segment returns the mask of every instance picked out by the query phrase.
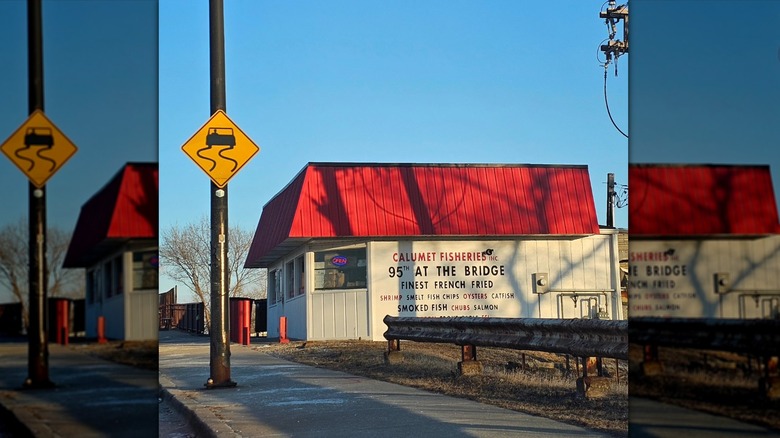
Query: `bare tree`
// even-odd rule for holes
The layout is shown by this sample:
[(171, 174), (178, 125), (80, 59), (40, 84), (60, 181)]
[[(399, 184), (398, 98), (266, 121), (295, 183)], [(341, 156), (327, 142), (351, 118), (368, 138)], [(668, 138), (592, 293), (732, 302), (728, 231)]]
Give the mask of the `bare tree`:
[[(182, 283), (190, 289), (200, 301), (204, 302), (205, 323), (208, 328), (210, 324), (210, 223), (204, 215), (199, 222), (181, 226), (175, 225), (161, 233), (160, 250), (162, 273), (177, 283)], [(244, 269), (243, 265), (248, 253), (253, 237), (252, 233), (237, 227), (230, 227), (228, 236), (229, 292), (230, 297), (264, 298), (266, 294), (266, 271), (257, 269)]]
[(26, 224), (21, 220), (14, 224), (8, 224), (0, 229), (0, 284), (9, 291), (15, 300), (22, 304), (23, 326), (28, 327), (27, 293), (28, 287), (28, 245), (26, 237)]
[[(22, 218), (15, 223), (6, 225), (0, 228), (0, 288), (5, 289), (10, 292), (14, 300), (22, 304), (24, 325), (28, 327), (28, 288), (29, 254), (28, 227), (26, 219)], [(62, 265), (70, 242), (71, 234), (53, 226), (47, 230), (46, 238), (48, 281), (48, 296), (55, 297), (79, 298), (84, 296), (84, 269), (63, 269)]]
[(72, 235), (58, 228), (50, 228), (47, 232), (47, 257), (49, 274), (48, 293), (49, 297), (78, 298), (84, 298), (85, 294), (85, 270), (81, 268), (62, 268)]
[(244, 265), (254, 237), (253, 233), (238, 227), (230, 229), (229, 239), (229, 257), (228, 261), (232, 278), (235, 279), (230, 291), (230, 297), (244, 297), (257, 299), (266, 298), (267, 272), (265, 269), (245, 269)]

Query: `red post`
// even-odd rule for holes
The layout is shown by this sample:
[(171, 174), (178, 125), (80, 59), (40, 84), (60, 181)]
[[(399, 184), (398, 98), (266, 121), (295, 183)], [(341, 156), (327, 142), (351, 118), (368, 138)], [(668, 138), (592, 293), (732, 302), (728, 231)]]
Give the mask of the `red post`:
[(230, 317), (229, 338), (230, 342), (239, 342), (238, 337), (239, 336), (237, 328), (238, 322), (238, 317), (236, 309), (237, 307), (235, 298), (229, 298), (229, 313)]
[(287, 337), (287, 319), (284, 315), (280, 317), (279, 327), (280, 343), (285, 344), (289, 343), (289, 339)]
[(241, 323), (240, 331), (242, 335), (242, 345), (250, 345), (250, 336), (251, 314), (251, 300), (245, 298), (240, 304), (240, 325)]
[(249, 329), (251, 321), (251, 300), (246, 298), (230, 298), (230, 341), (244, 345), (250, 345), (250, 333)]
[(103, 343), (107, 343), (107, 339), (105, 337), (105, 317), (103, 316), (99, 316), (98, 319), (97, 323), (98, 343), (102, 344)]
[(69, 337), (69, 319), (70, 301), (66, 299), (56, 300), (56, 342), (62, 345), (68, 345)]

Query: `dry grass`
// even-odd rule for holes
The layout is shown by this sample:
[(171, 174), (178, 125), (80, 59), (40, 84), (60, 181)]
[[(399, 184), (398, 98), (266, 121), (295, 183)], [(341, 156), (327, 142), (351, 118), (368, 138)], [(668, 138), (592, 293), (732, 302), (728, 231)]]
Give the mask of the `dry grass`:
[[(523, 352), (491, 348), (477, 348), (477, 356), (484, 368), (481, 376), (458, 376), (457, 363), (460, 359), (460, 348), (454, 345), (402, 342), (403, 362), (390, 365), (384, 362), (386, 343), (365, 341), (339, 341), (317, 342), (308, 341), (286, 344), (261, 344), (253, 348), (281, 358), (319, 367), (342, 371), (371, 378), (463, 398), (578, 425), (614, 436), (626, 436), (628, 423), (628, 390), (625, 378), (627, 367), (623, 362), (620, 373), (621, 382), (614, 381), (609, 396), (602, 399), (586, 399), (576, 394), (576, 364), (573, 358), (567, 371), (565, 356), (535, 352), (525, 352), (525, 368), (523, 368)], [(615, 360), (607, 360), (605, 365), (610, 375), (614, 376)]]
[(74, 344), (73, 348), (99, 358), (143, 369), (152, 370), (158, 370), (159, 364), (159, 350), (157, 341), (110, 341), (103, 344), (99, 344), (95, 342), (86, 344)]
[(691, 349), (659, 348), (659, 359), (664, 364), (663, 374), (654, 376), (644, 376), (640, 369), (642, 354), (642, 347), (632, 344), (629, 350), (631, 375), (630, 384), (630, 394), (732, 418), (742, 421), (772, 428), (780, 431), (780, 400), (768, 400), (759, 389), (760, 370), (755, 359), (751, 359), (746, 356), (732, 353)]

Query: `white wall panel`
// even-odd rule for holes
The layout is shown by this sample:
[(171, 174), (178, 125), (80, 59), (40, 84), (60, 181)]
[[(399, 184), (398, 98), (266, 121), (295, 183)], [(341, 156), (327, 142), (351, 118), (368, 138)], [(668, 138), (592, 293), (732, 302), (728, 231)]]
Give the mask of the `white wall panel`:
[[(287, 318), (287, 337), (291, 339), (307, 339), (306, 314), (306, 295), (301, 295), (291, 299), (284, 300), (284, 314)], [(279, 323), (278, 317), (274, 323), (278, 329)], [(271, 325), (271, 321), (269, 319), (269, 325)]]
[(340, 291), (316, 292), (312, 294), (311, 318), (312, 323), (311, 340), (333, 339), (366, 339), (368, 335), (368, 313), (367, 290), (349, 290)]
[[(125, 339), (125, 319), (124, 294), (103, 299), (102, 310), (102, 314), (105, 318), (105, 336), (110, 339)], [(155, 314), (158, 312), (155, 309)]]
[(126, 330), (125, 340), (154, 340), (158, 339), (158, 330), (159, 322), (158, 318), (159, 304), (159, 298), (156, 290), (145, 290), (141, 291), (126, 292), (127, 299)]
[[(770, 317), (780, 311), (776, 306), (780, 295), (780, 235), (754, 239), (724, 239), (631, 241), (630, 248), (629, 312), (631, 316), (707, 317), (740, 318)], [(715, 273), (728, 274), (730, 291), (721, 295), (716, 292)]]

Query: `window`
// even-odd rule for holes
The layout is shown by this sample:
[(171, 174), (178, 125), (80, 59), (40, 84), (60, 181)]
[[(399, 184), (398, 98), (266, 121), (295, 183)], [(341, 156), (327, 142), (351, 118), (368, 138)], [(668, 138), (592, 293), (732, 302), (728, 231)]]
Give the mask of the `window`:
[(304, 255), (300, 255), (292, 261), (286, 263), (285, 267), (287, 283), (287, 298), (293, 298), (304, 294), (305, 286)]
[(286, 280), (285, 289), (286, 295), (288, 299), (294, 297), (295, 279), (295, 275), (294, 270), (293, 261), (291, 261), (286, 263), (285, 268), (285, 274)]
[(133, 290), (146, 289), (154, 289), (158, 288), (158, 255), (156, 251), (133, 252)]
[(109, 298), (113, 295), (112, 278), (113, 280), (112, 266), (112, 262), (108, 261), (104, 266), (103, 274), (104, 276), (104, 285), (105, 291), (104, 295)]
[(314, 257), (315, 290), (351, 289), (358, 288), (365, 288), (367, 283), (367, 277), (366, 248), (359, 248), (357, 249), (331, 250), (315, 252)]
[(276, 279), (276, 287), (277, 293), (276, 298), (276, 302), (281, 302), (284, 296), (283, 293), (283, 280), (282, 271), (281, 269), (276, 271), (277, 272)]
[(87, 272), (86, 283), (86, 299), (88, 304), (93, 304), (95, 301), (95, 287), (96, 279), (95, 270), (91, 270)]
[(113, 273), (113, 280), (112, 285), (114, 292), (118, 295), (123, 293), (124, 280), (123, 275), (123, 257), (121, 254), (113, 259), (113, 265), (112, 269)]
[(298, 296), (304, 294), (306, 281), (305, 280), (304, 260), (304, 256), (302, 255), (295, 259), (295, 275), (297, 280), (296, 289), (296, 295)]
[(279, 282), (278, 278), (280, 273), (279, 270), (274, 270), (269, 272), (268, 298), (269, 302), (273, 303), (277, 302), (280, 294), (279, 286)]

